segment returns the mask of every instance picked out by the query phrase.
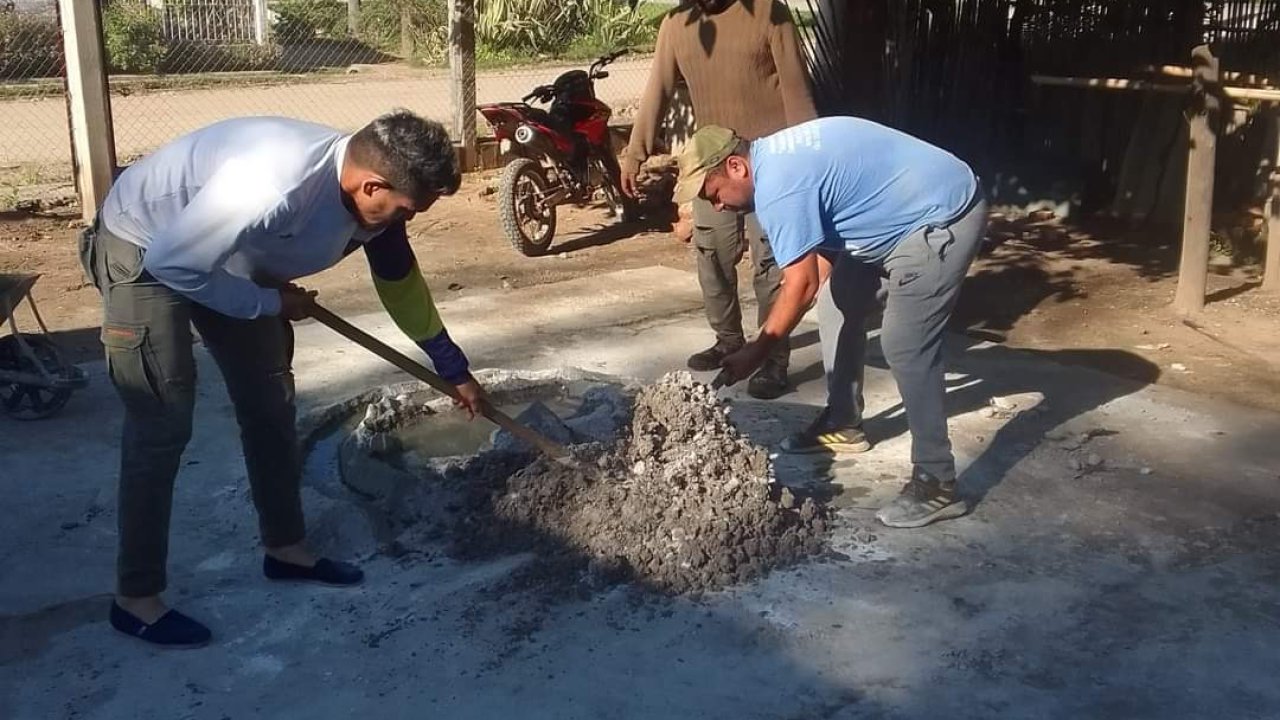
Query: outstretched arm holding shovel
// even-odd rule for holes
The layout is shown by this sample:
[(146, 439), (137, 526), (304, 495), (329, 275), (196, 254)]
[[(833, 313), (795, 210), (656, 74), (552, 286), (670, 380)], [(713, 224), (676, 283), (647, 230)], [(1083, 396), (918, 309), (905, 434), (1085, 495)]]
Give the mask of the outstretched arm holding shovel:
[(481, 411), (485, 393), (469, 372), (469, 362), (463, 351), (451, 338), (437, 309), (408, 241), (404, 224), (398, 223), (364, 246), (375, 286), (382, 304), (398, 327), (427, 354), (440, 377), (455, 386), (455, 403), (467, 411), (472, 418)]

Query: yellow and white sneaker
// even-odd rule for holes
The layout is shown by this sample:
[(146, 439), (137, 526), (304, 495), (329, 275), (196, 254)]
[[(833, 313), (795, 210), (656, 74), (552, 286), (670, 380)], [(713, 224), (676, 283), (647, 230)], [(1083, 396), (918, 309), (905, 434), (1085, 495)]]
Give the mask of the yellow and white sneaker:
[(822, 453), (835, 454), (868, 452), (872, 446), (859, 426), (832, 427), (825, 423), (825, 416), (821, 416), (809, 428), (785, 439), (779, 446), (780, 451), (791, 454), (803, 454)]

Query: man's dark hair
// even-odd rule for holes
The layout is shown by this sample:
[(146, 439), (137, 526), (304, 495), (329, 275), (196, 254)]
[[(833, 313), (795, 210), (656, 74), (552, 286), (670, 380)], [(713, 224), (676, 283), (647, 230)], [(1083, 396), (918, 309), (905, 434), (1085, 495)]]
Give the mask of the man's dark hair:
[(398, 109), (379, 117), (354, 134), (349, 143), (347, 152), (352, 161), (383, 176), (394, 189), (417, 200), (429, 194), (453, 195), (458, 189), (461, 181), (457, 158), (447, 131), (441, 123), (422, 118), (407, 110)]

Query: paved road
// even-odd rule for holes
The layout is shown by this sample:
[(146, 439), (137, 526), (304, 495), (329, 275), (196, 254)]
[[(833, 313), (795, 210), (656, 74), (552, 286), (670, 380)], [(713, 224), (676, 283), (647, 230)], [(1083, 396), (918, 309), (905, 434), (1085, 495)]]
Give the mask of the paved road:
[[(627, 720), (748, 720), (893, 718), (897, 720), (1280, 718), (1280, 626), (1279, 415), (1096, 373), (1070, 364), (1082, 352), (1019, 352), (951, 336), (948, 405), (964, 490), (979, 502), (972, 516), (916, 531), (885, 531), (873, 525), (872, 510), (897, 493), (911, 450), (896, 388), (873, 341), (866, 381), (867, 425), (878, 445), (858, 457), (788, 456), (776, 477), (829, 498), (839, 510), (827, 558), (702, 598), (657, 599), (633, 586), (546, 601), (524, 555), (459, 562), (427, 522), (390, 541), (404, 527), (342, 486), (334, 471), (339, 435), (313, 445), (304, 486), (310, 540), (320, 552), (361, 561), (369, 579), (353, 591), (264, 583), (235, 419), (215, 372), (201, 372), (194, 435), (175, 489), (169, 599), (213, 627), (215, 643), (207, 649), (165, 655), (115, 636), (104, 623), (116, 541), (116, 460), (122, 414), (101, 362), (85, 364), (91, 380), (58, 417), (37, 423), (0, 422), (0, 489), (10, 508), (0, 530), (0, 708), (9, 720), (205, 718)], [(540, 286), (442, 297), (441, 312), (477, 367), (559, 371), (572, 366), (645, 381), (677, 367), (708, 338), (692, 273), (647, 267)], [(305, 430), (319, 410), (405, 376), (316, 323), (301, 323), (295, 365)], [(798, 342), (792, 358), (797, 390), (775, 401), (753, 404), (738, 387), (726, 390), (734, 422), (750, 440), (768, 446), (815, 416), (826, 397), (817, 343)], [(1044, 402), (1011, 418), (990, 417), (989, 400), (1032, 389)], [(408, 352), (415, 349), (383, 312), (350, 320)], [(807, 320), (796, 337), (814, 336)], [(563, 544), (566, 559), (582, 552)]]
[[(402, 106), (431, 118), (447, 121), (453, 112), (447, 75), (424, 70), (420, 76), (372, 77), (353, 74), (336, 81), (264, 87), (221, 88), (114, 95), (112, 102), (118, 155), (123, 159), (152, 150), (170, 139), (220, 119), (249, 115), (286, 115), (353, 130), (391, 107)], [(0, 102), (0, 167), (70, 164), (69, 135), (63, 97)], [(484, 73), (477, 80), (477, 94), (479, 103), (518, 98), (532, 86), (551, 81), (566, 68), (557, 66)], [(611, 76), (599, 82), (596, 90), (602, 99), (618, 107), (638, 100), (647, 76), (648, 60), (615, 63), (610, 69)]]

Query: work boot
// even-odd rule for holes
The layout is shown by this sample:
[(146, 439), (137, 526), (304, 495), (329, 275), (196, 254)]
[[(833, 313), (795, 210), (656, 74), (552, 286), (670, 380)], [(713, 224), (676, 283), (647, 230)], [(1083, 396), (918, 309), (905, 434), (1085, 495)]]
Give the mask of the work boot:
[(957, 497), (955, 491), (956, 482), (942, 482), (918, 469), (897, 498), (876, 513), (876, 517), (885, 526), (897, 528), (918, 528), (937, 521), (963, 516), (969, 511), (966, 501)]
[(747, 391), (751, 397), (764, 400), (771, 400), (782, 396), (788, 390), (787, 377), (787, 367), (771, 359), (765, 361), (762, 367), (749, 379)]
[(804, 430), (794, 434), (783, 440), (779, 447), (782, 452), (793, 454), (828, 453), (861, 453), (869, 451), (872, 447), (860, 425), (849, 425), (834, 423), (830, 420), (828, 410), (824, 409), (817, 418)]
[(720, 369), (724, 358), (740, 349), (742, 344), (733, 344), (718, 342), (714, 346), (690, 356), (686, 362), (689, 369), (700, 372), (708, 372)]

